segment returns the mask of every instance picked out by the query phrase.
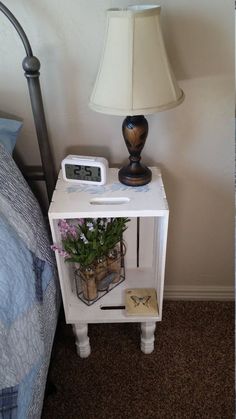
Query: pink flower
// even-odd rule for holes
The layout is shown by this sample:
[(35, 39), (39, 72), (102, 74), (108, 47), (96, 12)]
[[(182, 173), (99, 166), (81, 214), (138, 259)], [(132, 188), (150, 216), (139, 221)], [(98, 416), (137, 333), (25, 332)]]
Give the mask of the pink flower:
[(73, 225), (71, 227), (70, 225), (69, 233), (70, 233), (72, 237), (77, 238), (77, 227)]
[[(62, 239), (67, 239), (68, 237), (68, 235), (70, 235), (75, 238), (77, 238), (77, 227), (74, 225), (70, 225), (66, 220), (62, 219), (58, 221), (58, 224), (59, 230), (61, 234)], [(81, 219), (82, 221), (84, 220), (82, 219)]]
[(61, 250), (58, 251), (59, 255), (65, 258), (69, 258), (70, 256), (66, 251), (61, 249)]
[(53, 251), (58, 251), (60, 248), (56, 245), (54, 244), (50, 246)]
[(59, 231), (60, 231), (63, 238), (66, 237), (66, 236), (68, 232), (70, 227), (66, 220), (62, 219), (58, 221), (58, 223)]
[(56, 252), (57, 251), (59, 255), (65, 258), (69, 258), (70, 256), (65, 250), (54, 244), (50, 246), (52, 250)]

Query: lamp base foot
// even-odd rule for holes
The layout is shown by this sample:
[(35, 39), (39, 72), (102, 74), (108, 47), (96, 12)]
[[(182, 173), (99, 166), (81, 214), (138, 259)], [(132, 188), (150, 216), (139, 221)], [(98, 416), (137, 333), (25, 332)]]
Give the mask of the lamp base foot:
[(118, 174), (119, 180), (122, 183), (129, 186), (142, 186), (147, 184), (151, 181), (152, 177), (152, 173), (150, 169), (143, 165), (138, 162), (131, 162), (130, 164), (120, 169)]

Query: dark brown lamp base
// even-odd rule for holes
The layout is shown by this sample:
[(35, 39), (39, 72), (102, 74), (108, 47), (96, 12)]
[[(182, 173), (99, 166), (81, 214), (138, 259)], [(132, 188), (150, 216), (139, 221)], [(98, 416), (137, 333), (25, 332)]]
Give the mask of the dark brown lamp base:
[(130, 186), (142, 186), (149, 183), (151, 181), (152, 175), (151, 170), (145, 166), (144, 166), (138, 162), (137, 164), (133, 162), (130, 163), (130, 164), (120, 169), (119, 172), (118, 177), (119, 175), (119, 181), (124, 184)]
[(126, 185), (131, 186), (141, 186), (146, 184), (150, 182), (152, 177), (151, 171), (145, 166), (140, 163), (141, 157), (140, 155), (145, 143), (147, 137), (148, 131), (148, 123), (146, 119), (142, 114), (137, 116), (127, 116), (124, 121), (122, 127), (123, 134), (125, 141), (127, 147), (130, 154), (129, 158), (130, 164), (120, 169), (119, 174), (119, 178), (120, 182)]

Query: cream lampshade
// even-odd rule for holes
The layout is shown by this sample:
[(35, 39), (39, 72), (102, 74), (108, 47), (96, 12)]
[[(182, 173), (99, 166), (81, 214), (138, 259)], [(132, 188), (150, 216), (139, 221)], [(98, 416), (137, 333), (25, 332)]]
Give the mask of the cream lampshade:
[(123, 123), (123, 133), (127, 147), (130, 153), (130, 164), (119, 171), (119, 178), (122, 183), (133, 186), (141, 186), (151, 181), (151, 171), (140, 163), (140, 155), (148, 133), (148, 123), (143, 114), (150, 114), (172, 108), (180, 104), (184, 98), (183, 92), (178, 85), (167, 57), (162, 35), (160, 21), (160, 6), (152, 5), (139, 5), (131, 6), (126, 9), (108, 9), (107, 14), (107, 20), (105, 40), (99, 69), (89, 105), (95, 111), (107, 114), (118, 115), (127, 115)]

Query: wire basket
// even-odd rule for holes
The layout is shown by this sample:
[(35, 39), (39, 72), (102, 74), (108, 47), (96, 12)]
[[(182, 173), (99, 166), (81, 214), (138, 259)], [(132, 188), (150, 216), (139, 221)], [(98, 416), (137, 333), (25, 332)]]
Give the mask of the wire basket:
[(75, 270), (75, 282), (77, 295), (79, 299), (89, 306), (93, 304), (109, 292), (118, 285), (125, 280), (125, 272), (124, 259), (126, 248), (123, 242), (121, 242), (112, 249), (107, 256), (102, 257), (95, 265), (85, 268), (80, 268)]

